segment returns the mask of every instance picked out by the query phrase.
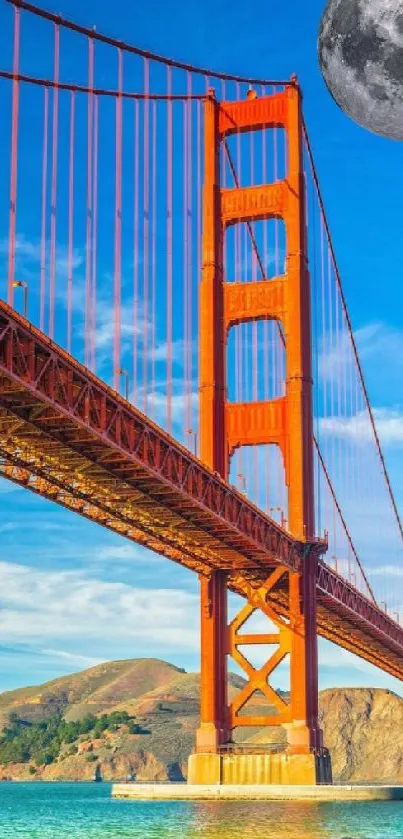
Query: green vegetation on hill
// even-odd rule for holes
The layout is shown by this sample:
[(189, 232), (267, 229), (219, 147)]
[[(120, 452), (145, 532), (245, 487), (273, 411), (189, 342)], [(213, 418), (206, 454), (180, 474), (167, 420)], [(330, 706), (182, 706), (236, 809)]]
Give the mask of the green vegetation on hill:
[[(34, 761), (38, 767), (49, 765), (58, 758), (62, 749), (65, 744), (73, 744), (69, 754), (74, 754), (77, 750), (77, 741), (84, 736), (90, 735), (92, 739), (101, 739), (105, 731), (114, 732), (122, 725), (126, 725), (128, 733), (133, 734), (141, 733), (142, 729), (126, 711), (115, 711), (109, 714), (103, 714), (99, 718), (89, 713), (80, 720), (68, 722), (59, 716), (55, 716), (38, 723), (32, 723), (19, 719), (16, 714), (10, 714), (10, 725), (4, 729), (0, 741), (0, 763), (4, 765), (11, 763), (27, 763)], [(91, 754), (88, 759), (97, 759)]]

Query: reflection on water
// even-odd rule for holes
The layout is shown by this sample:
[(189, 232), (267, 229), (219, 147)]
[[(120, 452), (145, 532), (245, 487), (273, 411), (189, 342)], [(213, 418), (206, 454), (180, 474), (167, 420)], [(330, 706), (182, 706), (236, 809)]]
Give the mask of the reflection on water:
[(201, 836), (210, 839), (237, 839), (243, 837), (264, 837), (268, 839), (290, 839), (290, 837), (309, 839), (327, 839), (333, 836), (327, 825), (327, 819), (322, 805), (311, 802), (213, 802), (194, 805), (192, 819), (188, 822), (186, 837)]
[(349, 802), (343, 803), (285, 802), (212, 802), (193, 805), (193, 814), (187, 824), (187, 832), (179, 833), (179, 837), (204, 837), (208, 839), (238, 839), (251, 837), (263, 839), (336, 839), (397, 839), (403, 839), (403, 802)]
[(206, 802), (201, 803), (179, 802), (130, 802), (110, 799), (110, 785), (80, 784), (5, 784), (0, 784), (0, 839), (286, 839), (387, 839), (403, 839), (403, 802), (318, 803), (314, 802)]

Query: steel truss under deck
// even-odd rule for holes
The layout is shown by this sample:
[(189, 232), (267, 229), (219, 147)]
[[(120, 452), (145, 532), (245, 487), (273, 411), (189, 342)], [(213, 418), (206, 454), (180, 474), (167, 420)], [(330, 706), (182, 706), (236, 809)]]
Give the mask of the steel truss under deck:
[[(11, 480), (203, 575), (213, 569), (227, 571), (229, 588), (242, 595), (246, 595), (246, 586), (258, 589), (271, 571), (281, 565), (293, 571), (299, 571), (309, 551), (321, 556), (327, 547), (324, 541), (299, 542), (146, 417), (0, 300), (0, 474)], [(365, 596), (320, 560), (317, 569), (318, 633), (394, 676), (403, 679), (403, 629)], [(277, 613), (286, 615), (287, 601), (280, 587), (268, 593), (268, 601)]]

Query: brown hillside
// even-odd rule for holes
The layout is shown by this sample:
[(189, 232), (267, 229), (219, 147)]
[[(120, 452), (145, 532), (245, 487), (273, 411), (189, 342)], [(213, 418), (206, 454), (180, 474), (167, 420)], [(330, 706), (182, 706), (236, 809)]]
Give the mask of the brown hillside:
[[(125, 709), (140, 726), (141, 733), (130, 734), (125, 724), (113, 732), (106, 731), (98, 741), (82, 735), (77, 745), (78, 754), (68, 754), (68, 746), (52, 765), (37, 770), (35, 777), (58, 779), (87, 779), (92, 778), (96, 764), (100, 766), (104, 779), (123, 779), (133, 773), (138, 780), (178, 780), (185, 777), (187, 758), (194, 745), (195, 730), (199, 721), (200, 674), (187, 673), (159, 659), (139, 659), (106, 663), (83, 672), (49, 682), (42, 685), (0, 694), (0, 725), (7, 723), (10, 713), (15, 713), (21, 720), (33, 721), (45, 719), (56, 713), (63, 714), (67, 720), (78, 719), (88, 713), (99, 714)], [(363, 689), (331, 689), (320, 694), (320, 716), (326, 744), (331, 750), (335, 781), (403, 783), (403, 699), (387, 690)], [(237, 731), (237, 741), (278, 742), (284, 739), (284, 730), (276, 727), (257, 730), (245, 729)], [(0, 766), (0, 777), (31, 778), (28, 764)], [(230, 695), (234, 695), (244, 683), (241, 677), (231, 673), (229, 680)], [(256, 697), (254, 703), (263, 714), (263, 700)], [(96, 762), (89, 761), (88, 753), (96, 755)]]
[(334, 776), (343, 781), (362, 782), (403, 783), (403, 699), (390, 691), (386, 690), (365, 688), (349, 689), (332, 689), (324, 691), (320, 694), (320, 719), (324, 734), (324, 741), (331, 751)]
[(102, 663), (87, 670), (47, 682), (39, 686), (23, 688), (13, 691), (0, 693), (0, 729), (4, 726), (10, 712), (17, 713), (20, 718), (30, 721), (45, 719), (52, 713), (61, 713), (68, 719), (79, 718), (90, 712), (95, 714), (110, 711), (123, 701), (135, 698), (177, 677), (182, 671), (173, 665), (157, 659), (138, 659)]

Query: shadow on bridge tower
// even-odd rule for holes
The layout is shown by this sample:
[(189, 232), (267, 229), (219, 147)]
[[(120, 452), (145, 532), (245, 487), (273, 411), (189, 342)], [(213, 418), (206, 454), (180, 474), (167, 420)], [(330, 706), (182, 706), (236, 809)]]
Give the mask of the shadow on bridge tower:
[[(313, 444), (310, 304), (304, 180), (302, 160), (302, 128), (301, 95), (296, 82), (282, 92), (260, 98), (252, 95), (244, 101), (218, 102), (211, 90), (205, 104), (205, 150), (202, 282), (200, 304), (200, 398), (201, 460), (227, 480), (230, 458), (236, 447), (272, 444), (281, 447), (288, 493), (288, 527), (294, 538), (307, 545), (303, 567), (294, 573), (280, 563), (269, 564), (259, 586), (253, 587), (240, 570), (212, 571), (210, 577), (201, 577), (201, 721), (197, 733), (196, 750), (189, 760), (189, 783), (331, 783), (330, 757), (324, 747), (318, 721), (318, 677), (315, 574), (317, 553), (308, 549), (314, 537)], [(263, 402), (229, 403), (226, 398), (226, 347), (228, 330), (232, 325), (262, 319), (280, 321), (285, 337), (286, 369), (285, 396)], [(267, 281), (225, 282), (223, 267), (224, 232), (231, 224), (281, 218), (286, 226), (287, 256), (285, 275)], [(288, 170), (283, 181), (251, 187), (223, 188), (220, 183), (220, 147), (231, 133), (280, 128), (285, 129), (288, 142)], [(235, 748), (232, 744), (232, 731), (241, 726), (258, 727), (280, 725), (286, 728), (287, 742), (281, 752)], [(247, 683), (231, 703), (227, 688), (227, 656), (231, 656), (245, 673)], [(288, 702), (269, 683), (274, 672), (287, 656), (290, 663), (290, 696)], [(244, 591), (246, 603), (229, 624), (227, 614), (227, 595), (236, 574), (237, 587)], [(242, 650), (247, 646), (270, 644), (276, 649), (262, 667), (254, 667)], [(263, 634), (242, 632), (245, 623), (255, 611), (268, 617), (275, 631)], [(256, 691), (277, 711), (270, 716), (244, 711)]]

